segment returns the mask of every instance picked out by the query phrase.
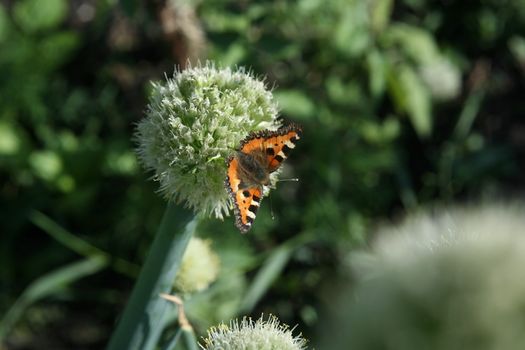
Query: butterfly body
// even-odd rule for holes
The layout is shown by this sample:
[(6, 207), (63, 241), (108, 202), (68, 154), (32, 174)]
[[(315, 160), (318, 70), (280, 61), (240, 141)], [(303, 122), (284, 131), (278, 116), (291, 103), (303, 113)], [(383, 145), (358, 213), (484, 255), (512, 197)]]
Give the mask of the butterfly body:
[(289, 153), (295, 146), (295, 142), (300, 138), (301, 128), (294, 123), (274, 131), (266, 130), (251, 134), (245, 139), (241, 143), (238, 151), (228, 159), (227, 164), (228, 169), (225, 185), (234, 204), (234, 209), (236, 220), (236, 225), (242, 233), (246, 233), (250, 229), (255, 218), (263, 195), (263, 186), (270, 185), (270, 174), (277, 170)]
[(262, 151), (255, 150), (248, 154), (247, 153), (237, 152), (236, 157), (238, 161), (238, 168), (237, 172), (241, 180), (243, 180), (239, 186), (242, 188), (248, 188), (263, 185), (268, 185), (270, 181), (270, 172), (265, 163), (266, 157)]

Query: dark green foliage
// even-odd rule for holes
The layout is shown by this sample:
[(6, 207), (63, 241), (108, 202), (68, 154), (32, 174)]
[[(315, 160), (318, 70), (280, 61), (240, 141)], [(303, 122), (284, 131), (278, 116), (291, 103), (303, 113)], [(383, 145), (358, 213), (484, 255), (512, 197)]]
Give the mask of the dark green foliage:
[[(266, 78), (280, 104), (283, 119), (302, 124), (304, 135), (287, 162), (282, 178), (299, 177), (300, 182), (282, 182), (262, 204), (252, 231), (244, 237), (234, 230), (233, 219), (204, 221), (197, 234), (211, 238), (223, 261), (222, 278), (210, 289), (188, 300), (187, 311), (199, 335), (205, 327), (243, 312), (276, 314), (283, 322), (299, 326), (309, 339), (324, 308), (321, 295), (333, 288), (338, 277), (341, 255), (365, 242), (367, 232), (377, 221), (429, 203), (474, 199), (495, 194), (515, 194), (523, 189), (525, 134), (523, 94), (525, 87), (525, 5), (522, 0), (490, 1), (377, 0), (233, 1), (202, 2), (194, 9), (198, 22), (183, 23), (185, 43), (164, 32), (160, 20), (164, 1), (50, 1), (24, 0), (0, 2), (0, 211), (3, 225), (0, 237), (0, 315), (4, 313), (36, 278), (76, 265), (86, 257), (31, 218), (37, 210), (71, 234), (119, 261), (140, 267), (166, 205), (137, 162), (131, 135), (145, 108), (149, 80), (159, 80), (172, 73), (174, 64), (184, 64), (197, 28), (206, 34), (206, 57), (221, 65), (241, 65)], [(31, 347), (100, 349), (105, 344), (134, 282), (111, 261), (104, 270), (61, 286), (28, 308), (4, 342), (10, 350)], [(92, 336), (71, 337), (87, 330)]]

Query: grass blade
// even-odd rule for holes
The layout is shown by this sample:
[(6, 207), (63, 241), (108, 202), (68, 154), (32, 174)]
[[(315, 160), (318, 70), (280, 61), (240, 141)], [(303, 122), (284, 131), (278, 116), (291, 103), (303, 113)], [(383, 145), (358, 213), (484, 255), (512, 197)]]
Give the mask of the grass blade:
[(248, 313), (252, 310), (257, 303), (266, 292), (271, 285), (283, 270), (290, 258), (294, 247), (284, 244), (272, 252), (268, 257), (254, 279), (241, 304), (240, 311)]
[(32, 304), (42, 299), (51, 295), (76, 281), (101, 270), (108, 265), (108, 260), (100, 257), (87, 259), (64, 266), (48, 273), (38, 278), (30, 284), (6, 313), (0, 322), (0, 343), (20, 318), (25, 310)]
[(121, 258), (115, 257), (73, 234), (68, 231), (46, 215), (38, 211), (32, 211), (29, 215), (29, 219), (34, 225), (38, 227), (54, 239), (75, 252), (88, 258), (99, 257), (104, 258), (111, 262), (111, 265), (114, 270), (118, 272), (134, 278), (139, 274), (139, 267), (135, 264), (129, 262)]

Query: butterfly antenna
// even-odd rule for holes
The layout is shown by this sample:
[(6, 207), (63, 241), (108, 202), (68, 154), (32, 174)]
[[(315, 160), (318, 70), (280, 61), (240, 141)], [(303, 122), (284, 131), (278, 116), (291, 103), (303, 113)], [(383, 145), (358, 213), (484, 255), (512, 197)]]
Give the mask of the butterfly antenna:
[(300, 180), (297, 178), (290, 178), (286, 179), (278, 179), (277, 182), (297, 182)]

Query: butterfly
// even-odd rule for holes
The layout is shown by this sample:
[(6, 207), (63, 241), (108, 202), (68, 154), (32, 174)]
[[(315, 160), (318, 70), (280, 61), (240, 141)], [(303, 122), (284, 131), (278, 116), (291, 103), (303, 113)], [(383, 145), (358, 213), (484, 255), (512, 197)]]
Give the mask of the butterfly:
[(301, 127), (295, 124), (291, 124), (274, 131), (266, 130), (250, 133), (245, 139), (241, 141), (239, 149), (227, 159), (227, 176), (225, 182), (226, 188), (234, 204), (235, 222), (236, 227), (243, 233), (248, 232), (253, 223), (263, 195), (263, 186), (270, 186), (270, 174), (276, 171), (287, 157), (289, 153), (295, 146), (296, 141), (299, 140), (302, 132)]

